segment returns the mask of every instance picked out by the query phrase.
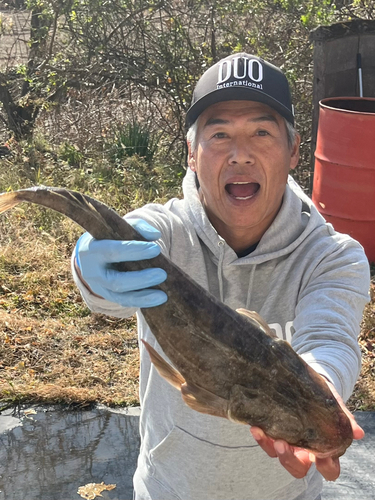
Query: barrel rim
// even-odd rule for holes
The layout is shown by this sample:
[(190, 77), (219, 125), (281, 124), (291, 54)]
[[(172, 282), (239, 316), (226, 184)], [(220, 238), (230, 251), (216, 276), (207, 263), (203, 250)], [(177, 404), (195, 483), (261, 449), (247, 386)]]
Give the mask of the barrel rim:
[(329, 97), (319, 100), (319, 107), (325, 109), (334, 110), (338, 112), (354, 114), (367, 115), (375, 116), (375, 112), (361, 111), (351, 110), (343, 108), (339, 108), (327, 105), (331, 101), (339, 101), (343, 100), (352, 101), (368, 101), (375, 102), (375, 97), (369, 97), (347, 96), (337, 96), (333, 97)]

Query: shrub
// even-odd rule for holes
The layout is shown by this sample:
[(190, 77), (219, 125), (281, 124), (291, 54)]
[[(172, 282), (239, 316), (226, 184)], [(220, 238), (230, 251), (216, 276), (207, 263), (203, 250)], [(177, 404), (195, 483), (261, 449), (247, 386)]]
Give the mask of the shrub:
[(64, 142), (59, 149), (59, 157), (63, 160), (67, 162), (71, 166), (76, 166), (76, 167), (80, 166), (82, 161), (84, 157), (83, 153), (74, 145), (67, 142)]
[(145, 160), (147, 164), (151, 164), (157, 149), (158, 140), (155, 134), (153, 134), (147, 125), (141, 125), (135, 121), (124, 126), (125, 127), (119, 126), (115, 129), (115, 138), (113, 144), (107, 144), (109, 150), (110, 158), (115, 164), (127, 157), (130, 157), (136, 155)]

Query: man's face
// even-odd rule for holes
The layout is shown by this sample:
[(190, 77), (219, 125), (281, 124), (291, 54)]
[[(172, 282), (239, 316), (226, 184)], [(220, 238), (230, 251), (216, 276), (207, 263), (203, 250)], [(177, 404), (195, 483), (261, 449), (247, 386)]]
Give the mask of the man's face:
[(298, 152), (299, 136), (291, 149), (288, 143), (285, 121), (276, 111), (264, 104), (252, 101), (225, 101), (210, 106), (199, 117), (195, 152), (189, 147), (189, 166), (198, 176), (201, 198), (209, 219), (220, 235), (237, 251), (246, 244), (250, 245), (258, 241), (273, 221), (280, 208), (289, 170), (295, 168), (299, 157)]

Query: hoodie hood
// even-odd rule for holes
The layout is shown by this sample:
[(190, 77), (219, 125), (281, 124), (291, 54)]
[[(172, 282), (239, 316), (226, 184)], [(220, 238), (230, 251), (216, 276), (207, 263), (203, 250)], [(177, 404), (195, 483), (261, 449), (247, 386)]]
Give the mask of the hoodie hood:
[[(231, 261), (238, 260), (238, 264), (257, 264), (289, 254), (293, 251), (318, 227), (326, 224), (325, 220), (319, 213), (311, 201), (303, 192), (293, 178), (289, 175), (285, 190), (282, 206), (274, 221), (262, 237), (256, 249), (248, 256), (239, 259), (233, 249), (229, 247), (217, 232), (209, 220), (200, 200), (199, 192), (196, 185), (195, 173), (188, 169), (183, 182), (184, 208), (194, 222), (195, 229), (199, 237), (215, 256), (218, 260), (220, 256), (220, 246), (224, 244), (226, 256), (225, 261)], [(297, 218), (295, 214), (301, 214)]]

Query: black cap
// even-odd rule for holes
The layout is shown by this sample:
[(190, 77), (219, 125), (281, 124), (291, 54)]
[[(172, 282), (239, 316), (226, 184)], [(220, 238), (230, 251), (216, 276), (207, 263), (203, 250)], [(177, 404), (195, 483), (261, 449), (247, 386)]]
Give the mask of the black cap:
[(279, 68), (256, 56), (244, 53), (236, 53), (225, 58), (215, 64), (206, 71), (198, 81), (193, 94), (192, 104), (186, 115), (186, 127), (189, 128), (206, 108), (215, 103), (230, 100), (247, 100), (265, 103), (274, 109), (294, 126), (294, 114), (288, 82), (286, 77)]

